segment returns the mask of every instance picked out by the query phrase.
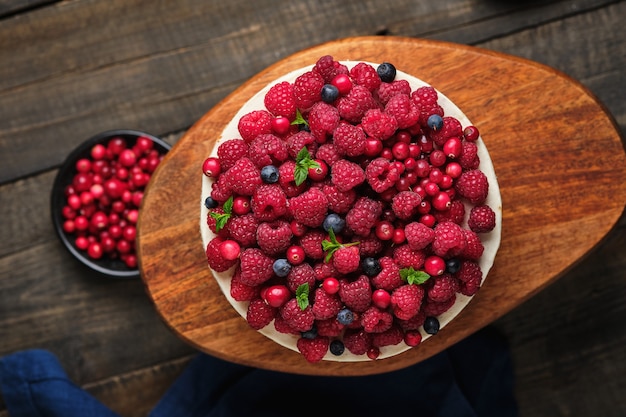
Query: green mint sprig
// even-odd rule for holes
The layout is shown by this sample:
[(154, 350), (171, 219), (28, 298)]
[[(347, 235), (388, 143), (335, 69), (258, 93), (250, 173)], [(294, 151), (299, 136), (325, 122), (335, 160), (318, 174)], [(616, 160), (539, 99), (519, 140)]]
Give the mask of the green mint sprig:
[(298, 108), (296, 111), (296, 116), (295, 120), (290, 123), (292, 125), (301, 125), (308, 126), (308, 123), (304, 118)]
[(310, 168), (316, 169), (320, 168), (320, 164), (312, 159), (310, 154), (307, 148), (303, 147), (298, 153), (296, 157), (296, 165), (294, 171), (294, 179), (296, 186), (300, 185), (307, 179), (309, 170)]
[(423, 271), (417, 271), (412, 267), (408, 268), (404, 268), (399, 271), (400, 275), (403, 281), (407, 282), (409, 284), (420, 285), (426, 282), (431, 276), (427, 273)]
[(216, 227), (215, 225), (216, 232), (218, 232), (225, 227), (226, 224), (232, 214), (233, 202), (233, 197), (231, 196), (224, 202), (223, 207), (224, 213), (212, 212), (211, 211), (210, 216), (216, 220)]
[(304, 311), (309, 305), (309, 284), (307, 283), (302, 283), (304, 284), (299, 285), (296, 291), (296, 300), (298, 305), (300, 309)]
[(337, 241), (336, 236), (333, 229), (331, 227), (328, 232), (330, 240), (324, 240), (321, 242), (322, 244), (323, 251), (326, 252), (325, 261), (326, 263), (330, 262), (333, 255), (339, 248), (343, 247), (347, 247), (357, 245), (361, 242), (352, 242), (344, 244)]

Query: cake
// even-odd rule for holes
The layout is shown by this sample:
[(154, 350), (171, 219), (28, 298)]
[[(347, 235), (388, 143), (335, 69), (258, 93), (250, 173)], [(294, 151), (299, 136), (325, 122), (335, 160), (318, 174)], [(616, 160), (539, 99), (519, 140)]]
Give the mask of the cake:
[(494, 168), (479, 132), (458, 107), (429, 84), (388, 64), (338, 60), (326, 55), (313, 64), (284, 75), (271, 82), (244, 104), (226, 127), (202, 166), (201, 236), (210, 272), (231, 305), (254, 329), (284, 347), (301, 353), (309, 363), (321, 360), (351, 362), (387, 358), (418, 347), (421, 341), (433, 336), (463, 310), (482, 285), (494, 261), (500, 243), (501, 223), (501, 200)]

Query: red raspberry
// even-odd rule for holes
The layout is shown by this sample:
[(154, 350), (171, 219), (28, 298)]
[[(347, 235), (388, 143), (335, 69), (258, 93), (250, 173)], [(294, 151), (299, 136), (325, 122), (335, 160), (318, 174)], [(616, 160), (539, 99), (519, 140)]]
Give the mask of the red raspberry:
[(394, 186), (400, 177), (401, 174), (396, 164), (392, 164), (388, 159), (380, 157), (382, 158), (377, 158), (370, 162), (366, 168), (365, 173), (367, 181), (372, 189), (379, 194)]
[(427, 86), (425, 87), (420, 87), (411, 94), (411, 99), (418, 109), (420, 113), (418, 121), (422, 126), (426, 126), (429, 115), (437, 114), (443, 117), (444, 113), (443, 109), (437, 104), (438, 96), (436, 91), (433, 87)]
[(298, 339), (297, 343), (297, 347), (300, 352), (307, 361), (311, 363), (315, 363), (321, 361), (326, 354), (330, 343), (328, 337), (318, 336), (313, 339), (303, 338)]
[(286, 196), (290, 198), (299, 195), (306, 190), (307, 185), (305, 181), (301, 185), (296, 185), (294, 176), (296, 164), (294, 160), (289, 159), (279, 166), (279, 180), (278, 182), (284, 192)]
[(284, 116), (290, 120), (294, 120), (296, 116), (296, 105), (293, 87), (291, 83), (287, 82), (281, 82), (271, 87), (264, 98), (264, 103), (267, 110), (275, 116)]
[(207, 219), (207, 224), (210, 230), (215, 234), (223, 238), (227, 238), (229, 235), (227, 228), (222, 228), (219, 232), (216, 230), (217, 226), (217, 219), (212, 215), (220, 215), (225, 213), (223, 207), (216, 207), (208, 210)]
[(419, 222), (413, 222), (406, 225), (404, 229), (407, 242), (409, 246), (412, 250), (421, 250), (425, 248), (434, 241), (435, 235), (434, 230), (423, 224)]
[(299, 240), (299, 244), (304, 250), (307, 257), (311, 259), (317, 260), (324, 259), (325, 255), (322, 246), (322, 241), (326, 239), (326, 233), (319, 229), (314, 229), (306, 232)]
[(274, 319), (274, 328), (275, 328), (277, 332), (285, 334), (299, 335), (302, 333), (294, 329), (284, 320), (280, 314), (277, 314)]
[(437, 211), (433, 213), (438, 223), (449, 221), (458, 224), (462, 224), (465, 218), (465, 207), (462, 201), (458, 200), (453, 200), (448, 210), (442, 211)]
[(350, 75), (354, 81), (357, 85), (361, 85), (365, 87), (370, 91), (374, 91), (380, 86), (381, 82), (380, 78), (375, 68), (368, 64), (363, 62), (361, 62), (356, 65), (350, 70)]
[(396, 321), (405, 332), (408, 331), (418, 330), (423, 324), (426, 316), (421, 309), (416, 315), (407, 320), (397, 319)]
[(393, 211), (398, 218), (404, 220), (408, 220), (414, 217), (422, 201), (422, 199), (420, 195), (412, 191), (401, 191), (393, 197), (391, 205)]
[(277, 219), (286, 214), (287, 210), (287, 201), (286, 196), (279, 185), (271, 184), (264, 184), (257, 188), (251, 198), (251, 208), (253, 213), (258, 221), (272, 221)]
[(461, 254), (462, 257), (471, 260), (478, 260), (482, 255), (484, 251), (484, 246), (481, 241), (479, 236), (474, 232), (467, 229), (463, 229), (465, 236), (467, 244), (465, 250)]
[(400, 327), (393, 325), (392, 327), (385, 331), (381, 333), (374, 333), (372, 336), (372, 346), (379, 347), (397, 345), (404, 340), (404, 334)]
[(379, 263), (382, 269), (377, 275), (371, 278), (371, 282), (374, 288), (388, 290), (386, 291), (391, 291), (403, 285), (403, 282), (400, 276), (400, 269), (393, 258), (386, 256), (379, 258)]
[(361, 324), (366, 332), (371, 333), (381, 333), (391, 328), (393, 321), (393, 316), (389, 312), (382, 310), (375, 306), (371, 306), (362, 314), (361, 319)]
[(385, 140), (394, 135), (398, 128), (397, 122), (394, 116), (384, 112), (377, 108), (372, 108), (374, 109), (367, 110), (364, 115), (361, 122), (364, 130), (370, 138)]
[(352, 125), (347, 123), (340, 123), (333, 133), (333, 142), (339, 153), (351, 157), (362, 155), (365, 149), (366, 139), (365, 133), (361, 127)]
[(220, 175), (217, 180), (217, 181), (212, 184), (211, 189), (211, 196), (214, 200), (220, 203), (224, 203), (232, 195), (232, 191), (230, 187), (229, 180), (225, 175)]
[(405, 284), (394, 290), (391, 296), (391, 302), (394, 315), (400, 319), (404, 320), (408, 320), (414, 316), (419, 312), (424, 294), (424, 290), (421, 286), (412, 284)]
[(456, 294), (446, 301), (442, 302), (436, 302), (426, 298), (422, 306), (422, 311), (425, 316), (438, 316), (449, 310), (453, 306), (456, 301)]
[(413, 268), (417, 270), (423, 267), (426, 256), (425, 252), (421, 250), (412, 250), (408, 244), (397, 246), (393, 249), (393, 257), (398, 267), (402, 269), (407, 268)]
[(367, 197), (360, 197), (355, 203), (352, 209), (346, 214), (346, 226), (356, 234), (360, 236), (365, 236), (369, 235), (372, 228), (374, 227), (382, 213), (383, 207), (381, 202), (373, 200)]
[(329, 294), (322, 287), (315, 289), (314, 296), (314, 301), (312, 310), (316, 320), (322, 320), (334, 318), (342, 308), (343, 304), (337, 294)]
[(355, 312), (364, 312), (371, 304), (371, 297), (372, 291), (369, 279), (366, 275), (361, 275), (357, 280), (350, 282), (344, 279), (340, 281), (340, 285), (339, 294), (341, 299), (348, 308)]
[(461, 165), (462, 168), (466, 170), (477, 169), (480, 163), (480, 159), (477, 154), (478, 150), (477, 146), (474, 142), (462, 141), (462, 151), (461, 156), (457, 158), (457, 162)]
[(313, 268), (310, 264), (305, 262), (301, 264), (292, 266), (290, 271), (286, 278), (286, 282), (289, 289), (295, 294), (300, 285), (304, 284), (308, 284), (309, 290), (315, 287), (316, 276)]
[(344, 274), (348, 274), (355, 271), (359, 268), (360, 264), (360, 255), (359, 250), (357, 246), (342, 246), (333, 253), (332, 258), (333, 265), (339, 273)]
[(326, 278), (331, 277), (336, 277), (338, 274), (338, 272), (331, 263), (323, 262), (319, 262), (314, 265), (314, 270), (317, 281), (322, 281)]
[(308, 71), (296, 78), (293, 88), (295, 99), (296, 107), (305, 110), (310, 108), (317, 102), (321, 100), (320, 92), (325, 83), (323, 77), (318, 72), (312, 71)]
[(357, 198), (357, 194), (355, 190), (350, 190), (343, 192), (338, 190), (336, 186), (332, 185), (324, 185), (322, 188), (323, 193), (325, 194), (328, 200), (328, 208), (332, 211), (338, 214), (344, 214), (348, 212), (353, 205)]
[(299, 306), (296, 298), (292, 298), (280, 308), (279, 313), (289, 326), (295, 330), (302, 332), (309, 331), (312, 327), (315, 319), (310, 305), (303, 310)]
[(260, 175), (260, 171), (250, 159), (246, 157), (242, 157), (224, 174), (223, 174), (227, 181), (227, 185), (235, 194), (251, 196), (259, 186), (263, 184)]
[(227, 260), (220, 254), (219, 247), (224, 240), (218, 236), (212, 239), (208, 244), (206, 250), (206, 255), (208, 263), (210, 268), (218, 272), (223, 272), (227, 270), (236, 264), (238, 260)]
[(468, 260), (462, 261), (460, 269), (454, 274), (460, 282), (459, 292), (467, 296), (471, 296), (477, 292), (481, 285), (483, 276), (482, 271), (478, 263)]
[(255, 110), (243, 116), (238, 123), (238, 130), (246, 144), (250, 142), (258, 136), (262, 134), (267, 134), (272, 132), (272, 128), (271, 124), (273, 117), (267, 110)]
[(463, 197), (467, 198), (472, 204), (483, 204), (487, 197), (489, 185), (486, 175), (481, 171), (477, 169), (466, 171), (465, 170), (457, 180), (455, 187), (456, 191)]
[(256, 245), (256, 233), (259, 223), (252, 213), (239, 216), (231, 216), (226, 225), (230, 238), (238, 242), (242, 246), (246, 247)]
[(444, 302), (454, 296), (459, 289), (459, 281), (451, 275), (447, 273), (433, 278), (432, 279), (431, 285), (428, 290), (427, 295), (430, 300), (437, 302)]
[(357, 164), (344, 159), (342, 159), (333, 164), (331, 168), (331, 178), (332, 184), (336, 186), (339, 191), (345, 192), (359, 185), (365, 181), (365, 173), (361, 167)]
[(348, 329), (345, 333), (343, 339), (344, 345), (347, 350), (356, 355), (363, 355), (369, 350), (372, 345), (372, 335), (366, 332), (362, 329)]
[(339, 74), (349, 74), (347, 67), (339, 62), (335, 61), (331, 55), (321, 56), (312, 69), (323, 77), (325, 83), (330, 83), (335, 76)]
[(316, 326), (319, 336), (336, 337), (340, 335), (345, 327), (343, 324), (339, 323), (337, 319), (334, 317), (329, 319), (323, 320), (316, 320)]
[(270, 279), (274, 275), (273, 268), (273, 264), (274, 260), (266, 255), (259, 248), (249, 248), (242, 250), (240, 255), (241, 281), (243, 283), (250, 286), (255, 286), (261, 284)]
[(494, 229), (496, 221), (496, 217), (495, 213), (489, 206), (485, 205), (480, 205), (472, 208), (469, 216), (468, 225), (473, 232), (480, 233), (484, 233), (492, 231)]
[(458, 224), (450, 222), (443, 222), (436, 225), (434, 229), (435, 237), (432, 243), (432, 249), (434, 254), (443, 258), (446, 258), (461, 255), (467, 244), (463, 230)]
[(461, 123), (455, 118), (448, 116), (442, 118), (444, 123), (443, 128), (437, 131), (428, 130), (429, 137), (432, 139), (435, 144), (442, 147), (448, 138), (455, 137), (459, 138), (463, 136), (463, 131)]
[(317, 102), (311, 109), (308, 116), (308, 121), (311, 132), (318, 143), (325, 143), (329, 135), (331, 135), (338, 125), (340, 120), (340, 116), (337, 108), (329, 104), (322, 102)]
[(249, 148), (247, 143), (240, 139), (231, 139), (223, 142), (218, 146), (217, 153), (222, 171), (225, 172), (233, 166), (241, 157), (247, 157)]
[(300, 224), (311, 227), (317, 227), (321, 226), (326, 216), (328, 208), (328, 200), (322, 191), (318, 188), (311, 188), (298, 196), (294, 197), (289, 200), (289, 210), (294, 219)]
[(297, 156), (297, 154), (301, 151), (303, 147), (307, 147), (310, 155), (315, 155), (317, 151), (317, 143), (315, 142), (315, 138), (310, 132), (304, 131), (300, 131), (289, 136), (286, 140), (286, 144), (288, 151), (290, 157), (295, 160)]
[(382, 241), (376, 236), (374, 232), (372, 232), (368, 235), (363, 237), (359, 236), (359, 246), (358, 244), (360, 255), (363, 257), (372, 257), (380, 253), (384, 249)]
[(371, 92), (366, 87), (358, 85), (355, 85), (347, 95), (339, 98), (337, 104), (337, 109), (341, 117), (351, 123), (359, 123), (368, 110), (377, 108), (379, 107)]
[(320, 146), (317, 151), (316, 155), (316, 159), (319, 159), (323, 161), (329, 166), (331, 166), (338, 161), (342, 159), (340, 154), (338, 150), (334, 144), (330, 143), (327, 143)]
[(230, 294), (233, 299), (237, 301), (249, 301), (255, 298), (259, 297), (259, 286), (250, 286), (245, 284), (241, 282), (241, 269), (237, 267), (233, 276), (231, 280), (230, 287)]
[(398, 129), (406, 129), (417, 124), (419, 117), (419, 111), (415, 105), (407, 94), (397, 94), (389, 100), (385, 107), (385, 112), (395, 118), (397, 122)]
[(260, 169), (268, 165), (273, 165), (278, 166), (289, 157), (289, 155), (286, 144), (282, 139), (272, 134), (264, 134), (256, 137), (249, 145), (249, 159), (253, 161), (256, 166)]
[(411, 88), (407, 80), (395, 80), (390, 83), (382, 82), (377, 91), (376, 90), (376, 95), (379, 101), (385, 106), (391, 99), (393, 97), (399, 94), (409, 96), (411, 93)]
[(259, 225), (256, 232), (256, 239), (259, 247), (268, 255), (275, 256), (286, 250), (291, 244), (292, 232), (289, 223), (283, 220), (276, 220), (272, 222), (264, 222)]
[(251, 301), (248, 307), (247, 312), (246, 319), (248, 323), (253, 329), (258, 330), (262, 329), (266, 326), (273, 320), (277, 313), (277, 309), (270, 306), (261, 299), (258, 298)]

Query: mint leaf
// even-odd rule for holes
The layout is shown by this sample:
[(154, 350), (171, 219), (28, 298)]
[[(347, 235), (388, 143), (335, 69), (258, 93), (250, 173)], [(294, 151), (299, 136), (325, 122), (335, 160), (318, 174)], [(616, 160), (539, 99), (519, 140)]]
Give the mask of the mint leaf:
[(328, 232), (330, 240), (324, 240), (321, 242), (322, 246), (324, 252), (327, 252), (325, 258), (326, 263), (330, 262), (331, 259), (334, 252), (343, 247), (348, 247), (357, 245), (361, 242), (352, 242), (344, 244), (338, 242), (334, 233), (334, 231), (331, 227)]
[(411, 267), (409, 268), (404, 268), (399, 271), (401, 279), (409, 284), (420, 285), (426, 282), (431, 276), (423, 271), (417, 271)]
[(308, 123), (303, 117), (298, 108), (297, 111), (295, 120), (291, 122), (291, 125), (303, 125), (308, 126)]
[(307, 148), (303, 147), (298, 153), (296, 157), (296, 165), (294, 171), (294, 181), (297, 187), (305, 181), (308, 176), (309, 169), (314, 168), (320, 168), (320, 164), (312, 159), (310, 154)]
[(296, 291), (296, 298), (298, 305), (299, 306), (301, 310), (305, 310), (309, 305), (309, 297), (308, 299), (309, 291), (309, 285), (308, 283), (304, 283), (300, 285), (299, 285)]
[(216, 227), (215, 225), (216, 233), (223, 229), (230, 218), (232, 214), (233, 202), (233, 197), (231, 196), (223, 205), (224, 213), (212, 212), (210, 214), (211, 217), (216, 220)]

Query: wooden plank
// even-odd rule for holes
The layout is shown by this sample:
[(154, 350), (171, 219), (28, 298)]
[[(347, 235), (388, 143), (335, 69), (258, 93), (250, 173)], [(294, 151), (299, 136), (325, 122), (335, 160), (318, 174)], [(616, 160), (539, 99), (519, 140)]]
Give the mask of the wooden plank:
[(0, 0), (0, 18), (4, 18), (8, 16), (33, 10), (35, 8), (44, 6), (56, 2), (49, 0)]

